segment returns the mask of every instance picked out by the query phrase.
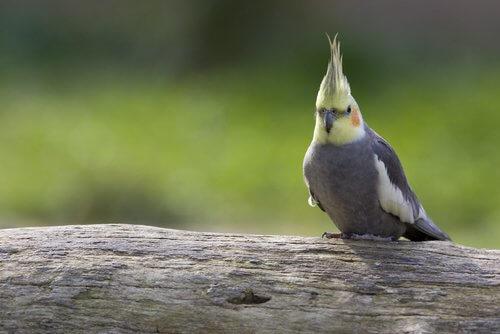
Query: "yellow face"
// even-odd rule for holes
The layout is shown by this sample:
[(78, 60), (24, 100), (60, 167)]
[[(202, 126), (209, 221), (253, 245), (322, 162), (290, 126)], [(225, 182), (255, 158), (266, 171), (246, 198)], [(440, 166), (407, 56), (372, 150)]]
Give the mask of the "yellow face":
[(321, 108), (316, 111), (316, 123), (313, 141), (323, 144), (330, 143), (337, 145), (342, 145), (350, 143), (360, 139), (365, 135), (364, 125), (359, 108), (353, 99), (345, 108)]

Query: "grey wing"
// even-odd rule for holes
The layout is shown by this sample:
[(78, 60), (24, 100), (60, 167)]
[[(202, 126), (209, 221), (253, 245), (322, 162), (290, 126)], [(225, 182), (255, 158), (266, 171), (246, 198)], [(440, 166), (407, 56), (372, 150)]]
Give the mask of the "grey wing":
[(398, 217), (403, 222), (409, 224), (417, 230), (432, 238), (440, 240), (450, 240), (449, 236), (438, 228), (426, 214), (417, 197), (409, 185), (402, 166), (395, 152), (389, 144), (381, 137), (373, 131), (371, 131), (372, 141), (372, 146), (375, 156), (375, 164), (379, 175), (378, 186), (378, 194), (380, 204), (383, 210)]
[(312, 190), (309, 185), (308, 181), (306, 177), (304, 177), (304, 180), (308, 189), (309, 193), (308, 204), (312, 207), (318, 206), (322, 211), (325, 211), (323, 207), (319, 201), (315, 196)]
[(321, 204), (316, 198), (310, 188), (309, 190), (310, 196), (308, 201), (309, 205), (314, 206), (318, 206), (321, 210), (325, 212), (325, 210)]

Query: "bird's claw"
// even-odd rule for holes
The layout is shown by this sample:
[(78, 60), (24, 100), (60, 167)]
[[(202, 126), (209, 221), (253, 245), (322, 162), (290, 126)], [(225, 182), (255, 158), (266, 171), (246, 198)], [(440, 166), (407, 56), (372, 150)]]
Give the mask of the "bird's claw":
[(328, 232), (324, 232), (321, 237), (321, 238), (332, 239), (340, 239), (344, 238), (344, 234), (342, 233), (336, 233)]

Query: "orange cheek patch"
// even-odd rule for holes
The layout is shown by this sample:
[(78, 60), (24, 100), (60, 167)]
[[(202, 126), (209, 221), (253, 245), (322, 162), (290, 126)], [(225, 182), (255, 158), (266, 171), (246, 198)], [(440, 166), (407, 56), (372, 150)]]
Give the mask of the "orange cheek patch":
[(358, 111), (356, 110), (354, 110), (351, 115), (351, 123), (354, 127), (358, 127), (360, 124), (360, 116)]

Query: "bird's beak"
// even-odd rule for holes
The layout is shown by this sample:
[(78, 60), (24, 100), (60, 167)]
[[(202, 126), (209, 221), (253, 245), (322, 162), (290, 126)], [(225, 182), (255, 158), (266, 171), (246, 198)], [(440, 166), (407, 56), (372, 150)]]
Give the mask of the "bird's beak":
[(323, 117), (325, 128), (328, 134), (329, 133), (330, 133), (334, 120), (334, 115), (332, 111), (328, 110), (324, 112), (324, 116)]

